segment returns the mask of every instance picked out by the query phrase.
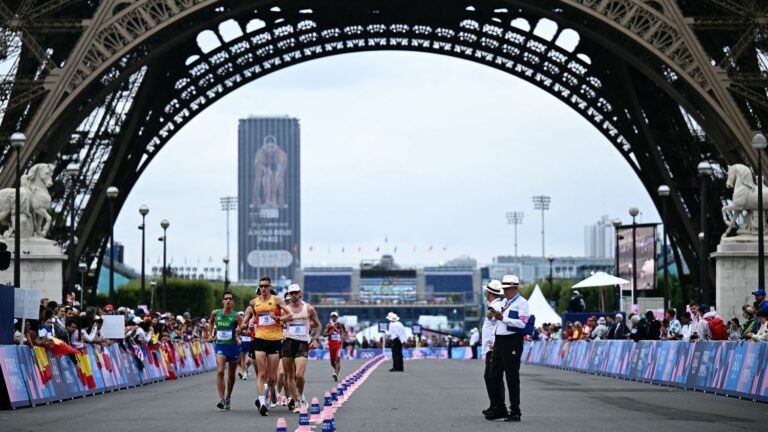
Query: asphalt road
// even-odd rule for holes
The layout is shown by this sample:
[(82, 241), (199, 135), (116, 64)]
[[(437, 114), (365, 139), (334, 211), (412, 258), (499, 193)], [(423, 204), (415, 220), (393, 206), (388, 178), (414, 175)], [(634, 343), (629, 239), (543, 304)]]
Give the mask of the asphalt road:
[[(726, 397), (533, 366), (522, 366), (523, 422), (514, 424), (485, 420), (479, 412), (489, 405), (482, 381), (483, 365), (481, 361), (406, 361), (404, 373), (389, 373), (389, 363), (383, 363), (336, 413), (337, 430), (341, 432), (364, 431), (484, 431), (512, 429), (522, 431), (605, 431), (609, 430), (692, 431), (729, 431), (762, 430), (768, 422), (768, 405)], [(297, 428), (297, 415), (287, 413), (286, 408), (275, 408), (268, 417), (259, 417), (254, 408), (255, 380), (237, 381), (230, 412), (217, 410), (214, 374), (210, 373), (103, 395), (32, 408), (0, 412), (0, 431), (46, 431), (55, 430), (67, 432), (140, 431), (161, 430), (165, 432), (222, 430), (231, 431), (273, 431), (277, 417), (286, 416), (290, 432)], [(306, 396), (319, 396), (333, 386), (329, 365), (324, 362), (310, 362)], [(362, 362), (343, 363), (343, 372), (350, 372)]]

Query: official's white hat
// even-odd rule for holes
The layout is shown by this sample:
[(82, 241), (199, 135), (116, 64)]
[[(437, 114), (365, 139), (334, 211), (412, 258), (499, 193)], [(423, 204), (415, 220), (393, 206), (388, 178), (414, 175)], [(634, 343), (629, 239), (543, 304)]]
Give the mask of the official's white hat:
[(386, 315), (386, 319), (393, 322), (395, 321), (399, 321), (399, 319), (398, 315), (393, 312), (389, 312), (387, 316)]
[(300, 292), (302, 291), (301, 287), (297, 284), (292, 284), (290, 285), (289, 286), (287, 292), (290, 293), (296, 292)]
[(502, 283), (499, 281), (494, 279), (489, 282), (485, 287), (485, 291), (495, 295), (503, 295), (502, 287)]
[(513, 287), (518, 287), (519, 285), (519, 280), (518, 276), (514, 275), (504, 275), (501, 284), (502, 284), (502, 288), (505, 289)]

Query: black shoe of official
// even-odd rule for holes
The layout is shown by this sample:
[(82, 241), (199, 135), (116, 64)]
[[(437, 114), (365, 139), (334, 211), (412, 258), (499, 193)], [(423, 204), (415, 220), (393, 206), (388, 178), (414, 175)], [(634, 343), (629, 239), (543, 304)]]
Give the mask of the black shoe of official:
[(485, 415), (487, 415), (493, 412), (494, 411), (494, 407), (492, 406), (490, 406), (486, 409), (482, 410), (482, 414)]
[(518, 413), (513, 414), (511, 413), (505, 417), (504, 420), (506, 422), (520, 422), (521, 420), (521, 415), (522, 414)]
[(486, 420), (494, 420), (503, 419), (507, 417), (508, 415), (507, 411), (502, 409), (503, 410), (495, 409), (485, 415)]

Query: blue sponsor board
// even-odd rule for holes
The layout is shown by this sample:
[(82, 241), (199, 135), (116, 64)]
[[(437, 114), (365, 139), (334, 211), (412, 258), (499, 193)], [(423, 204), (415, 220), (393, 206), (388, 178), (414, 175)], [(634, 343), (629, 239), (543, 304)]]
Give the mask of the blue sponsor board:
[(30, 405), (30, 398), (24, 380), (18, 355), (18, 347), (14, 345), (8, 345), (6, 346), (0, 346), (0, 369), (2, 373), (1, 377), (8, 397), (7, 402), (11, 408), (16, 408)]
[(768, 344), (741, 342), (733, 342), (641, 341), (636, 343), (632, 341), (547, 341), (549, 342), (527, 342), (524, 360), (528, 363), (600, 374), (651, 383), (670, 385), (764, 401), (768, 400)]

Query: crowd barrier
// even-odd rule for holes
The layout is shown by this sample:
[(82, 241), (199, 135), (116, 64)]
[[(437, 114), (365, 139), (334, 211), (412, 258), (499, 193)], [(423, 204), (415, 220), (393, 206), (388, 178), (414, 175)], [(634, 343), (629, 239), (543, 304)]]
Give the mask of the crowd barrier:
[(25, 346), (8, 345), (0, 346), (0, 368), (5, 394), (5, 407), (14, 408), (37, 405), (107, 392), (209, 371), (216, 369), (215, 356), (211, 344), (204, 342), (175, 343), (172, 347), (147, 348), (143, 346), (126, 343), (117, 343), (107, 346), (87, 345), (88, 362), (71, 355), (55, 356), (50, 350)]
[(768, 402), (768, 343), (732, 342), (639, 341), (608, 340), (604, 341), (566, 341), (526, 342), (522, 361), (526, 363), (664, 385)]
[[(403, 359), (448, 359), (448, 352), (447, 348), (403, 348)], [(350, 356), (346, 352), (341, 356), (344, 359), (368, 360), (379, 354), (382, 354), (382, 348), (375, 349), (355, 349)], [(457, 347), (451, 349), (451, 359), (472, 359), (471, 349), (467, 347)], [(330, 360), (330, 354), (328, 350), (320, 349), (314, 349), (309, 352), (309, 360)], [(383, 351), (387, 358), (391, 360), (391, 349), (388, 348)]]

